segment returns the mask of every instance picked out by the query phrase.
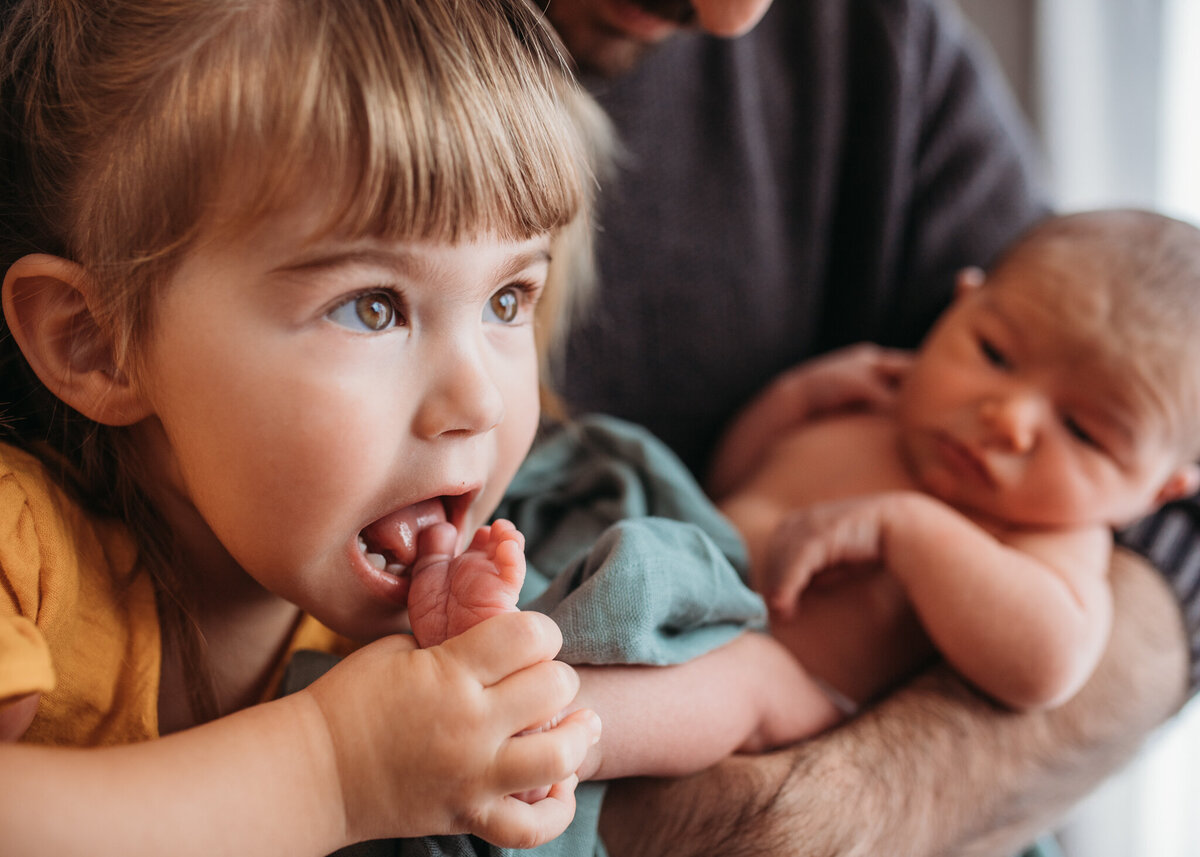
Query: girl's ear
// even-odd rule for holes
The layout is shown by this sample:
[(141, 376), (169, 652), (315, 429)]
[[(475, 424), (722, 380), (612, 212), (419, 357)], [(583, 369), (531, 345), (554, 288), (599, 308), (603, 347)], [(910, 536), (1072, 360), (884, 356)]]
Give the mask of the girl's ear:
[(126, 374), (114, 364), (112, 344), (95, 320), (88, 301), (92, 282), (83, 267), (62, 258), (43, 254), (32, 254), (23, 257), (11, 266), (4, 279), (2, 290), (3, 311), (10, 331), (31, 367), (46, 387), (61, 400), (90, 419), (106, 425), (130, 425), (149, 415), (150, 410), (133, 388)]
[(1166, 480), (1156, 496), (1155, 500), (1156, 506), (1177, 499), (1189, 496), (1200, 489), (1200, 465), (1193, 463), (1188, 463), (1176, 469)]
[(982, 268), (971, 266), (959, 270), (956, 277), (955, 297), (961, 297), (977, 289), (983, 285), (986, 279), (986, 274)]

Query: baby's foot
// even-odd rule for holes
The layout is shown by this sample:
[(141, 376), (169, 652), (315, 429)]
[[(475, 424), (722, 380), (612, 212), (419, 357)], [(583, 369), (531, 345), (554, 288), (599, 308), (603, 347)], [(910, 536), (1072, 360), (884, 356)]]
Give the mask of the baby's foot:
[(491, 616), (515, 610), (526, 568), (523, 535), (507, 519), (498, 521), (477, 531), (466, 551), (458, 557), (453, 556), (457, 532), (451, 524), (440, 523), (421, 531), (418, 543), (418, 559), (413, 565), (411, 586), (408, 598), (409, 619), (417, 642), (423, 648), (439, 644)]

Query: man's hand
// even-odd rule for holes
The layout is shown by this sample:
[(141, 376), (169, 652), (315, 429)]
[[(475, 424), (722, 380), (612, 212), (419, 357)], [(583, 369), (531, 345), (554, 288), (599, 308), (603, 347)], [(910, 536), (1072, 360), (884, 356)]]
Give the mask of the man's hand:
[(765, 756), (731, 758), (702, 774), (674, 781), (640, 780), (612, 785), (605, 803), (601, 829), (610, 852), (624, 857), (721, 854), (735, 857), (764, 854), (821, 857), (840, 855), (906, 857), (1012, 855), (1054, 824), (1064, 811), (1132, 756), (1149, 732), (1177, 710), (1185, 699), (1187, 654), (1177, 603), (1156, 571), (1131, 553), (1117, 552), (1111, 574), (1117, 607), (1111, 639), (1097, 670), (1076, 698), (1056, 710), (1018, 714), (999, 708), (974, 692), (945, 667), (935, 668), (838, 729), (790, 749)]

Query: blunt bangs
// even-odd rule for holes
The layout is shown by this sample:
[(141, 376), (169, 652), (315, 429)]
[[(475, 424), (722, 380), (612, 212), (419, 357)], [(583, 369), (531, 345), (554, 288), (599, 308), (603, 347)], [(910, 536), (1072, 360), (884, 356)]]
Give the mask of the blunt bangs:
[[(316, 192), (329, 197), (327, 231), (356, 236), (455, 242), (485, 232), (515, 241), (558, 230), (587, 214), (593, 184), (589, 146), (582, 129), (596, 122), (591, 104), (570, 79), (555, 37), (523, 1), (477, 0), (432, 5), (417, 0), (321, 0), (307, 3), (217, 2), (199, 5), (186, 41), (165, 28), (154, 39), (165, 47), (157, 61), (132, 62), (112, 90), (129, 92), (129, 76), (144, 76), (137, 105), (95, 105), (117, 117), (98, 157), (81, 161), (99, 165), (78, 178), (70, 254), (100, 277), (125, 279), (139, 297), (112, 310), (113, 328), (134, 336), (148, 324), (155, 292), (199, 235), (237, 231)], [(147, 44), (144, 32), (127, 33), (131, 43)]]

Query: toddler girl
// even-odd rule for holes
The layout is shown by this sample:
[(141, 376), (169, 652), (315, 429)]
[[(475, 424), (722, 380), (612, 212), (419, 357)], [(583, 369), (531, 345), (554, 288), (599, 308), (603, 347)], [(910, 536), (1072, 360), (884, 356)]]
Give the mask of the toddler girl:
[[(573, 814), (575, 777), (691, 771), (734, 749), (769, 746), (812, 728), (790, 715), (809, 688), (786, 652), (763, 635), (739, 633), (757, 608), (710, 612), (702, 621), (720, 627), (678, 667), (578, 670), (553, 659), (562, 640), (555, 623), (538, 614), (447, 603), (445, 586), (413, 595), (417, 622), (436, 629), (419, 651), (406, 632), (411, 566), (477, 561), (502, 567), (509, 591), (525, 568), (516, 531), (501, 522), (483, 530), (531, 445), (539, 419), (539, 381), (554, 330), (569, 311), (586, 236), (593, 108), (568, 80), (549, 32), (521, 0), (412, 0), (29, 2), (7, 12), (0, 77), (0, 262), (5, 330), (0, 340), (4, 441), (0, 446), (0, 764), (13, 787), (0, 800), (0, 830), (13, 853), (220, 851), (320, 854), (371, 837), (469, 833), (513, 848), (537, 845), (562, 831)], [(283, 665), (300, 647), (349, 656), (308, 689), (272, 702)], [(593, 706), (611, 720), (604, 746)]]
[[(551, 718), (574, 698), (578, 680), (555, 656), (560, 633), (544, 616), (506, 614), (438, 647), (418, 652), (404, 632), (407, 578), (395, 572), (414, 557), (397, 533), (443, 521), (468, 534), (488, 518), (529, 446), (539, 418), (535, 325), (549, 327), (569, 293), (551, 281), (583, 219), (590, 175), (574, 113), (583, 103), (562, 74), (553, 41), (521, 3), (356, 2), (352, 3), (24, 3), (10, 13), (4, 37), (2, 241), (4, 340), (3, 536), (0, 540), (0, 703), (8, 793), (0, 806), (5, 845), (18, 853), (201, 851), (323, 853), (365, 837), (470, 832), (506, 845), (534, 845), (559, 833), (572, 817), (574, 774), (600, 727), (585, 710), (540, 733), (518, 734)], [(292, 648), (346, 651), (375, 638), (307, 692), (260, 706)], [(531, 806), (508, 795), (549, 785), (549, 797)], [(112, 747), (87, 754), (37, 745)]]

